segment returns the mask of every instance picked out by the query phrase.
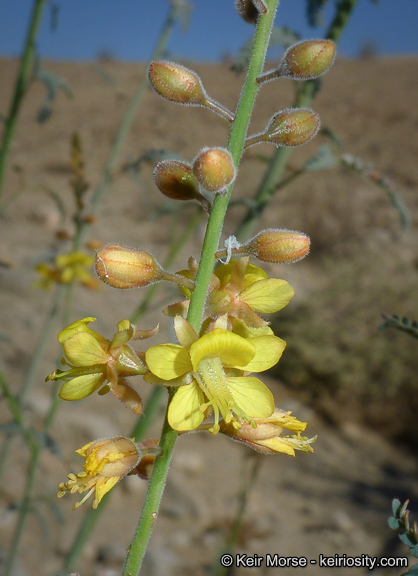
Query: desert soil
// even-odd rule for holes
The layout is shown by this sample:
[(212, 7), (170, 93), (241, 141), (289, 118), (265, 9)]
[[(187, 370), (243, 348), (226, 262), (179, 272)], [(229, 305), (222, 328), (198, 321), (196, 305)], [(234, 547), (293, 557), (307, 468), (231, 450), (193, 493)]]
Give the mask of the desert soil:
[[(339, 323), (341, 333), (364, 329), (361, 320), (349, 321), (360, 308), (373, 317), (372, 335), (362, 344), (363, 354), (372, 357), (380, 339), (388, 339), (392, 349), (402, 348), (411, 374), (417, 374), (417, 343), (405, 333), (376, 331), (383, 311), (417, 318), (418, 259), (416, 250), (418, 235), (417, 107), (418, 61), (415, 57), (337, 62), (325, 80), (314, 105), (324, 124), (338, 134), (346, 151), (369, 161), (397, 184), (412, 217), (409, 229), (402, 232), (398, 215), (380, 188), (343, 168), (305, 175), (279, 194), (264, 215), (259, 227), (283, 227), (307, 231), (312, 239), (312, 255), (294, 266), (270, 267), (268, 272), (291, 282), (297, 294), (285, 312), (290, 317), (298, 308), (307, 307), (306, 325), (320, 312), (326, 320), (324, 332)], [(308, 557), (317, 560), (320, 555), (388, 557), (407, 556), (407, 550), (387, 525), (392, 498), (409, 499), (418, 511), (416, 435), (407, 443), (399, 427), (417, 397), (414, 379), (405, 377), (396, 390), (391, 389), (391, 377), (372, 365), (368, 377), (373, 394), (356, 396), (349, 388), (334, 398), (331, 390), (318, 411), (309, 394), (295, 391), (291, 378), (275, 373), (263, 378), (273, 391), (277, 405), (308, 423), (307, 435), (318, 435), (314, 454), (257, 456), (258, 474), (250, 495), (235, 553)], [(69, 249), (69, 244), (57, 239), (57, 231), (72, 233), (70, 142), (75, 131), (82, 142), (90, 198), (100, 179), (115, 132), (145, 67), (117, 62), (80, 64), (53, 62), (45, 65), (72, 85), (73, 99), (59, 93), (50, 120), (40, 125), (35, 118), (45, 96), (44, 86), (35, 83), (24, 103), (11, 153), (5, 188), (8, 207), (1, 221), (1, 364), (13, 394), (20, 389), (54, 295), (35, 288), (35, 265)], [(203, 576), (212, 572), (234, 517), (250, 457), (249, 450), (224, 438), (198, 434), (181, 437), (176, 448), (167, 487), (144, 567), (145, 576)], [(136, 179), (121, 168), (151, 150), (171, 149), (189, 162), (203, 146), (225, 146), (227, 133), (222, 120), (201, 109), (179, 108), (149, 92), (128, 138), (118, 172), (89, 233), (89, 240), (139, 247), (163, 261), (171, 244), (195, 210), (188, 206), (176, 217), (167, 212), (155, 219), (155, 210), (167, 203), (152, 183), (153, 162), (143, 161)], [(74, 495), (55, 502), (56, 487), (69, 471), (79, 471), (81, 459), (73, 451), (93, 439), (128, 434), (135, 418), (112, 396), (93, 396), (81, 402), (63, 404), (49, 434), (59, 448), (59, 452), (44, 451), (36, 483), (35, 514), (29, 520), (15, 576), (57, 575), (88, 504), (73, 513)], [(146, 482), (130, 477), (119, 484), (76, 568), (81, 575), (119, 575), (126, 549), (131, 540), (146, 489)], [(129, 316), (144, 294), (138, 290), (122, 292), (103, 285), (97, 292), (76, 287), (70, 321), (89, 316), (97, 317), (96, 330), (111, 338), (118, 321)], [(4, 559), (11, 541), (26, 477), (29, 452), (17, 436), (1, 478), (0, 548)], [(63, 326), (58, 320), (24, 407), (26, 421), (39, 430), (49, 406), (51, 385), (43, 379), (58, 366), (59, 353), (55, 335)], [(235, 108), (242, 81), (224, 65), (197, 65), (209, 94), (230, 108)], [(292, 104), (291, 82), (267, 84), (259, 96), (250, 131), (260, 131), (274, 112)], [(265, 167), (256, 156), (272, 154), (266, 145), (244, 156), (233, 198), (251, 198)], [(170, 323), (160, 314), (163, 305), (180, 297), (172, 290), (162, 291), (139, 326), (149, 328), (160, 322), (160, 331), (153, 343), (173, 338)], [(16, 61), (1, 60), (0, 113), (6, 114), (17, 68)], [(198, 257), (204, 229), (202, 221), (177, 259), (172, 271), (185, 267), (188, 256)], [(290, 169), (296, 170), (328, 140), (323, 135), (293, 153)], [(232, 210), (223, 235), (232, 234), (244, 210), (238, 206)], [(382, 394), (387, 399), (378, 416), (368, 419), (374, 399), (378, 405)], [(332, 574), (366, 574), (369, 570), (337, 568)], [(0, 404), (2, 424), (11, 422), (5, 399)], [(151, 387), (137, 378), (136, 386), (146, 400)], [(375, 569), (375, 575), (399, 575), (404, 569)], [(162, 415), (161, 410), (149, 435), (158, 438)], [(308, 565), (304, 572), (313, 576), (324, 573), (318, 565)], [(276, 314), (278, 335), (287, 340), (287, 334), (280, 331), (280, 313)], [(229, 574), (246, 575), (249, 569), (237, 568)], [(50, 501), (58, 508), (61, 518), (51, 513)], [(270, 574), (264, 565), (251, 573)], [(327, 365), (341, 360), (330, 354)], [(350, 303), (341, 314), (341, 301)], [(343, 357), (351, 351), (342, 349), (337, 353)], [(315, 344), (321, 349), (320, 333)]]

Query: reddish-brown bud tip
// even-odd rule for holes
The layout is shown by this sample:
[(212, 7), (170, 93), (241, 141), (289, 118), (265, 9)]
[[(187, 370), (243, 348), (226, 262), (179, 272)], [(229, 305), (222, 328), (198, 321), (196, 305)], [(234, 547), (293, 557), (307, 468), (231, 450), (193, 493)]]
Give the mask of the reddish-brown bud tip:
[(288, 48), (284, 55), (278, 70), (278, 75), (282, 77), (289, 77), (295, 80), (309, 80), (314, 79), (326, 73), (333, 63), (335, 58), (336, 50), (336, 46), (333, 41), (320, 39), (321, 40), (314, 40), (302, 41)]
[(229, 152), (224, 148), (204, 148), (196, 158), (193, 165), (193, 171), (200, 184), (207, 190), (213, 192), (220, 192), (234, 180), (236, 174), (234, 162)]
[(268, 124), (264, 134), (264, 141), (270, 142), (278, 146), (298, 146), (306, 143), (314, 137), (318, 131), (320, 126), (320, 120), (319, 115), (309, 108), (288, 108), (277, 113), (272, 117)]
[(248, 253), (256, 257), (261, 261), (282, 264), (295, 262), (303, 258), (309, 253), (310, 243), (309, 237), (303, 233), (284, 229), (268, 229), (261, 232), (247, 242), (244, 246)]
[(101, 280), (106, 283), (116, 288), (123, 289), (146, 286), (159, 281), (163, 278), (164, 272), (154, 258), (149, 253), (114, 244), (105, 246), (96, 253), (95, 270)]
[(207, 97), (199, 76), (194, 72), (180, 65), (165, 61), (155, 61), (150, 64), (148, 71), (149, 80), (154, 90), (162, 97), (176, 103), (198, 106), (205, 106)]

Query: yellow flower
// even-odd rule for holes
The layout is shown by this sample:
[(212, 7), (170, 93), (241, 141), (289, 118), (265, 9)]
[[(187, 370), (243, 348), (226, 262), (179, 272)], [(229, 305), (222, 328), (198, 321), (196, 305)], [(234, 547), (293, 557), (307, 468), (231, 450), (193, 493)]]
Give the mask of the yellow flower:
[(140, 465), (142, 458), (154, 458), (161, 453), (161, 449), (153, 441), (151, 447), (140, 444), (135, 444), (133, 440), (123, 437), (116, 437), (109, 439), (98, 440), (87, 444), (75, 452), (85, 458), (83, 470), (76, 475), (72, 473), (68, 475), (68, 481), (59, 484), (57, 497), (61, 499), (68, 491), (72, 494), (88, 491), (81, 501), (75, 504), (73, 510), (77, 509), (83, 503), (94, 493), (93, 509), (96, 509), (104, 495), (111, 490), (120, 479), (127, 475), (136, 473), (136, 467)]
[(180, 344), (163, 344), (152, 347), (144, 354), (150, 373), (143, 378), (147, 381), (168, 386), (180, 386), (173, 398), (168, 409), (168, 420), (171, 427), (179, 431), (194, 430), (213, 410), (214, 416), (214, 423), (210, 430), (213, 434), (218, 432), (220, 419), (239, 427), (238, 418), (251, 424), (253, 418), (269, 417), (274, 412), (274, 399), (268, 388), (258, 378), (247, 376), (252, 372), (262, 372), (277, 363), (285, 347), (285, 342), (274, 335), (264, 335), (248, 338), (244, 338), (225, 329), (227, 320), (226, 316), (219, 319), (212, 330), (199, 338), (189, 323), (178, 315), (174, 321), (177, 338)]
[(73, 283), (77, 281), (89, 288), (94, 289), (98, 287), (98, 280), (91, 275), (90, 270), (94, 262), (94, 258), (81, 252), (75, 252), (68, 254), (64, 254), (58, 255), (55, 259), (55, 264), (51, 265), (47, 263), (41, 263), (35, 268), (42, 278), (37, 284), (39, 288), (48, 289), (53, 283), (68, 284)]
[(135, 413), (139, 415), (142, 410), (142, 402), (137, 392), (128, 386), (125, 381), (125, 377), (145, 374), (147, 370), (144, 364), (135, 351), (127, 344), (131, 340), (147, 338), (153, 335), (157, 329), (153, 330), (142, 331), (131, 325), (128, 319), (118, 323), (118, 331), (111, 342), (89, 328), (88, 324), (97, 320), (91, 317), (87, 317), (72, 324), (59, 333), (58, 338), (64, 349), (64, 353), (67, 360), (63, 359), (62, 363), (70, 366), (70, 370), (63, 371), (57, 370), (47, 377), (46, 380), (65, 380), (59, 394), (62, 399), (70, 401), (83, 399), (99, 388), (107, 381), (108, 385), (99, 390), (101, 395), (110, 391), (128, 406)]
[[(240, 422), (241, 427), (237, 429), (224, 421), (220, 423), (220, 432), (239, 442), (243, 443), (257, 451), (270, 454), (279, 452), (295, 456), (295, 450), (307, 452), (313, 452), (311, 445), (316, 439), (316, 437), (309, 439), (299, 433), (305, 430), (307, 423), (301, 422), (287, 412), (276, 408), (274, 412), (271, 416), (264, 418), (255, 418), (256, 428), (249, 425), (245, 421)], [(291, 436), (281, 436), (283, 429), (288, 429), (298, 434)]]
[[(233, 318), (238, 318), (245, 322), (249, 328), (259, 328), (269, 324), (256, 313), (271, 313), (279, 311), (286, 306), (294, 295), (294, 290), (286, 281), (279, 279), (268, 279), (267, 275), (264, 270), (249, 263), (249, 257), (233, 260), (226, 264), (220, 265), (213, 273), (205, 309), (205, 316), (212, 319), (227, 314), (229, 321), (229, 330)], [(188, 307), (188, 300), (168, 307), (164, 312), (168, 315), (172, 316), (179, 314), (185, 317)], [(190, 279), (195, 277), (197, 269), (197, 262), (189, 260), (189, 269), (178, 273)], [(189, 298), (190, 290), (182, 288), (183, 293)], [(208, 328), (206, 323), (203, 328)]]

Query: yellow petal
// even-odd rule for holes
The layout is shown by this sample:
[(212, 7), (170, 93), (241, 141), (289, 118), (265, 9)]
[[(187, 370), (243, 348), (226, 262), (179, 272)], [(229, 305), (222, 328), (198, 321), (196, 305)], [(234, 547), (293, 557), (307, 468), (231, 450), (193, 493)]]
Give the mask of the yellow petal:
[(101, 478), (101, 481), (96, 483), (95, 496), (94, 502), (93, 504), (93, 508), (96, 509), (101, 500), (105, 495), (108, 492), (118, 483), (121, 478), (118, 477), (105, 478), (107, 479)]
[(223, 330), (227, 330), (228, 328), (228, 314), (224, 314), (216, 319), (214, 324), (214, 328), (218, 328)]
[(184, 386), (190, 384), (191, 380), (190, 374), (186, 374), (180, 377), (172, 379), (168, 381), (161, 378), (150, 372), (142, 378), (147, 382), (153, 384), (173, 387), (180, 386)]
[[(244, 287), (258, 280), (267, 278), (267, 274), (263, 269), (249, 263), (248, 262), (248, 258), (246, 258), (247, 264), (245, 270)], [(234, 259), (230, 259), (232, 260), (227, 264), (220, 265), (215, 271), (216, 276), (221, 280), (223, 287), (230, 280), (233, 269), (236, 265), (238, 261)]]
[(75, 335), (81, 332), (85, 332), (91, 334), (104, 348), (110, 344), (109, 341), (90, 329), (87, 325), (91, 322), (95, 322), (97, 318), (91, 317), (87, 317), (73, 323), (63, 330), (58, 334), (58, 338), (59, 342), (63, 345), (65, 341), (71, 338)]
[(276, 438), (272, 438), (264, 440), (257, 440), (256, 444), (267, 447), (275, 452), (287, 454), (291, 456), (295, 456), (295, 451), (293, 447), (288, 444), (279, 437), (274, 437)]
[(188, 352), (181, 346), (173, 344), (163, 344), (149, 348), (145, 353), (146, 362), (150, 370), (157, 376), (167, 381), (178, 377), (192, 370), (192, 366)]
[(171, 427), (175, 430), (193, 430), (204, 420), (204, 413), (200, 410), (200, 406), (205, 403), (205, 399), (203, 393), (195, 381), (190, 384), (179, 388), (171, 402), (168, 409), (168, 421)]
[(238, 318), (231, 318), (232, 331), (237, 334), (245, 338), (252, 338), (256, 336), (267, 335), (274, 335), (273, 330), (267, 325), (257, 328), (253, 327), (249, 327), (242, 319)]
[(220, 329), (214, 329), (200, 338), (190, 347), (190, 356), (195, 373), (198, 369), (199, 361), (205, 357), (219, 357), (224, 364), (235, 366), (244, 366), (252, 360), (255, 354), (255, 347), (251, 342), (229, 331)]
[(229, 389), (237, 406), (250, 418), (264, 418), (270, 416), (274, 411), (275, 407), (273, 395), (267, 387), (259, 380), (253, 377), (228, 377), (227, 381)]
[(244, 290), (240, 295), (240, 300), (244, 302), (254, 310), (260, 313), (271, 313), (280, 310), (286, 306), (294, 295), (294, 290), (286, 281), (278, 279), (269, 279), (257, 281)]
[(103, 383), (105, 379), (105, 375), (101, 373), (99, 374), (90, 374), (77, 377), (63, 384), (63, 385), (59, 393), (59, 397), (68, 401), (73, 401), (80, 400), (88, 396), (97, 390)]
[(87, 332), (79, 332), (63, 343), (64, 352), (68, 360), (76, 366), (89, 366), (97, 364), (106, 364), (112, 357), (106, 352), (105, 352), (95, 337)]
[(266, 335), (267, 336), (258, 336), (249, 340), (255, 346), (256, 352), (254, 357), (251, 362), (244, 366), (242, 366), (242, 369), (249, 372), (261, 372), (270, 368), (278, 362), (286, 346), (286, 342), (278, 337)]
[(130, 324), (129, 320), (126, 319), (121, 321), (117, 324), (118, 328), (118, 332), (114, 336), (111, 344), (111, 348), (115, 348), (126, 344), (132, 339), (134, 332), (134, 327)]
[(189, 323), (189, 322), (179, 315), (174, 318), (174, 327), (177, 338), (181, 346), (188, 350), (189, 350), (191, 345), (198, 339), (198, 337), (195, 331)]

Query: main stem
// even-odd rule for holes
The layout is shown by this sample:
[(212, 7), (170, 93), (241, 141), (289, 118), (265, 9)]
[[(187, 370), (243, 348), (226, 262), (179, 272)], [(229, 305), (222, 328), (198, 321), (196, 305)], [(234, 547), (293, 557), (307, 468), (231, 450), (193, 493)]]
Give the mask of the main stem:
[(0, 199), (1, 201), (2, 189), (9, 151), (14, 134), (21, 102), (27, 90), (28, 85), (31, 72), (36, 38), (41, 20), (43, 10), (46, 0), (35, 0), (29, 25), (27, 34), (19, 72), (9, 113), (7, 117), (3, 137), (0, 153)]
[[(236, 112), (235, 119), (231, 126), (228, 144), (228, 149), (236, 166), (240, 163), (245, 139), (258, 89), (256, 78), (262, 72), (270, 34), (279, 0), (267, 0), (268, 9), (267, 13), (259, 17), (255, 33), (252, 51), (246, 78)], [(156, 459), (146, 498), (137, 529), (130, 547), (123, 572), (123, 576), (133, 576), (139, 573), (147, 545), (158, 513), (171, 459), (178, 433), (169, 426), (166, 415), (160, 442), (163, 454)], [(192, 295), (187, 319), (194, 329), (199, 332), (208, 288), (214, 265), (214, 256), (217, 249), (232, 189), (232, 184), (224, 195), (217, 195), (214, 200), (207, 227), (196, 279), (196, 285)], [(168, 406), (173, 396), (176, 390), (170, 390)]]
[[(248, 210), (238, 228), (236, 235), (239, 240), (243, 241), (248, 239), (252, 235), (257, 224), (260, 219), (262, 214), (272, 199), (282, 178), (293, 151), (293, 147), (280, 147), (276, 151), (269, 165), (262, 181), (256, 194), (254, 206)], [(340, 0), (337, 6), (335, 15), (325, 36), (325, 38), (332, 40), (337, 43), (353, 11), (358, 0)], [(316, 93), (317, 86), (315, 81), (308, 81), (303, 83), (303, 87), (298, 92), (294, 105), (294, 107), (308, 107), (312, 102)]]
[[(92, 198), (90, 209), (90, 214), (95, 214), (101, 205), (106, 194), (112, 182), (115, 170), (131, 127), (141, 104), (149, 87), (148, 77), (146, 71), (142, 77), (132, 98), (125, 113), (114, 138), (107, 162), (102, 174), (101, 180)], [(176, 21), (178, 9), (176, 8), (175, 3), (171, 3), (171, 7), (163, 26), (156, 45), (152, 55), (152, 60), (157, 60), (161, 58), (165, 51), (172, 31)]]

